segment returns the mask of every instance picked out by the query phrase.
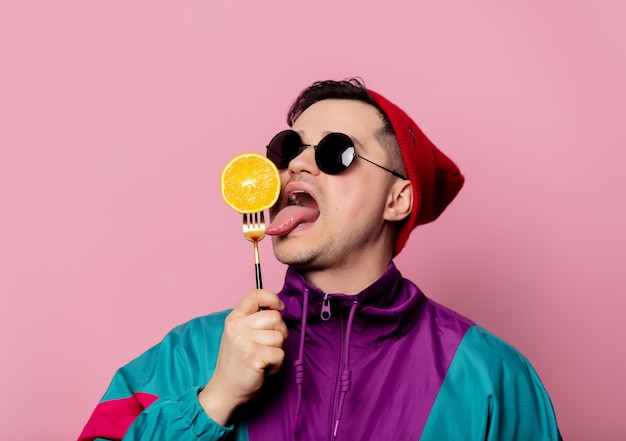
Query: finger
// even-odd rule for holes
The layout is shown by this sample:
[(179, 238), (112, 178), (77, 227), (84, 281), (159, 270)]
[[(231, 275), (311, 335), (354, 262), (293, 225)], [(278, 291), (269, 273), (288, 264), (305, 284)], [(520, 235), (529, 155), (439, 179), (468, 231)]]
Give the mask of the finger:
[(240, 316), (235, 315), (234, 311), (226, 318), (224, 326), (223, 340), (229, 342), (250, 340), (253, 333), (260, 331), (277, 331), (282, 337), (283, 341), (287, 338), (288, 334), (287, 326), (278, 311), (267, 310), (260, 311), (250, 315)]
[(256, 289), (248, 292), (241, 300), (235, 309), (238, 315), (249, 315), (258, 312), (261, 308), (275, 310), (279, 311), (283, 310), (285, 305), (275, 293), (271, 291), (262, 289)]
[(257, 369), (261, 370), (271, 375), (279, 371), (282, 367), (284, 360), (284, 351), (279, 348), (264, 346), (259, 346), (259, 349), (257, 361)]
[(270, 347), (277, 348), (282, 348), (285, 338), (281, 332), (277, 330), (258, 330), (250, 334), (250, 341), (260, 346)]
[(242, 318), (245, 324), (244, 325), (251, 329), (267, 329), (280, 330), (281, 332), (286, 331), (286, 326), (279, 311), (264, 310)]

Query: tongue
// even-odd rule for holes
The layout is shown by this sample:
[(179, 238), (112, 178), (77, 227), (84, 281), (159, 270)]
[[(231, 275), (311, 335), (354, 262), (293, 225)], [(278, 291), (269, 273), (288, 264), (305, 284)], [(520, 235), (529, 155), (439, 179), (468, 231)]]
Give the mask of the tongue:
[(299, 225), (303, 223), (315, 222), (319, 216), (319, 209), (293, 205), (284, 208), (276, 215), (273, 221), (266, 230), (266, 234), (280, 236), (287, 235)]

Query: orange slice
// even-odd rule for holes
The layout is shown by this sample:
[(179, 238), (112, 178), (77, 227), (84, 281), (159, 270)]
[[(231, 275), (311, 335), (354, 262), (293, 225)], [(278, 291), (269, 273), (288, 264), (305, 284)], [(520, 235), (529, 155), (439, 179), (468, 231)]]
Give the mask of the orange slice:
[(236, 156), (228, 162), (222, 171), (220, 183), (221, 195), (225, 202), (237, 212), (246, 214), (264, 211), (274, 205), (278, 199), (281, 185), (279, 172), (274, 164), (268, 158), (256, 153), (244, 153)]

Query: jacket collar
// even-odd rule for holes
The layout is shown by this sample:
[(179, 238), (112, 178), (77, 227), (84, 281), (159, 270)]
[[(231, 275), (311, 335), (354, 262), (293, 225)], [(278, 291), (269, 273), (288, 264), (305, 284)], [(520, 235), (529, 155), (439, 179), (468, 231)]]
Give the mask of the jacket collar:
[(320, 315), (324, 298), (330, 299), (331, 315), (346, 314), (355, 301), (357, 305), (357, 311), (354, 324), (369, 325), (389, 323), (396, 327), (402, 323), (407, 317), (411, 318), (410, 322), (415, 323), (426, 299), (420, 290), (411, 282), (405, 279), (392, 261), (380, 278), (356, 295), (349, 295), (341, 293), (326, 293), (306, 282), (300, 273), (293, 267), (288, 268), (285, 278), (285, 284), (279, 295), (286, 305), (283, 317), (286, 321), (300, 321), (303, 313), (303, 292), (308, 291), (308, 301), (307, 316), (314, 320)]

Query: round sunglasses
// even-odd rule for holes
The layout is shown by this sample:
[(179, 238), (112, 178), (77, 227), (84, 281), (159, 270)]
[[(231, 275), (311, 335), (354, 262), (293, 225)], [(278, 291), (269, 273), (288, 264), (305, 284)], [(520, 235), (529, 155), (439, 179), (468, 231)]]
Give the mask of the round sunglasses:
[(304, 144), (298, 133), (292, 130), (284, 130), (273, 137), (267, 147), (266, 156), (281, 170), (286, 169), (291, 161), (301, 153), (305, 147), (312, 147), (315, 151), (315, 160), (319, 170), (327, 174), (334, 175), (341, 173), (348, 169), (357, 157), (386, 171), (401, 179), (408, 179), (401, 174), (365, 158), (356, 152), (353, 141), (348, 135), (341, 133), (331, 133), (323, 137), (317, 145)]

